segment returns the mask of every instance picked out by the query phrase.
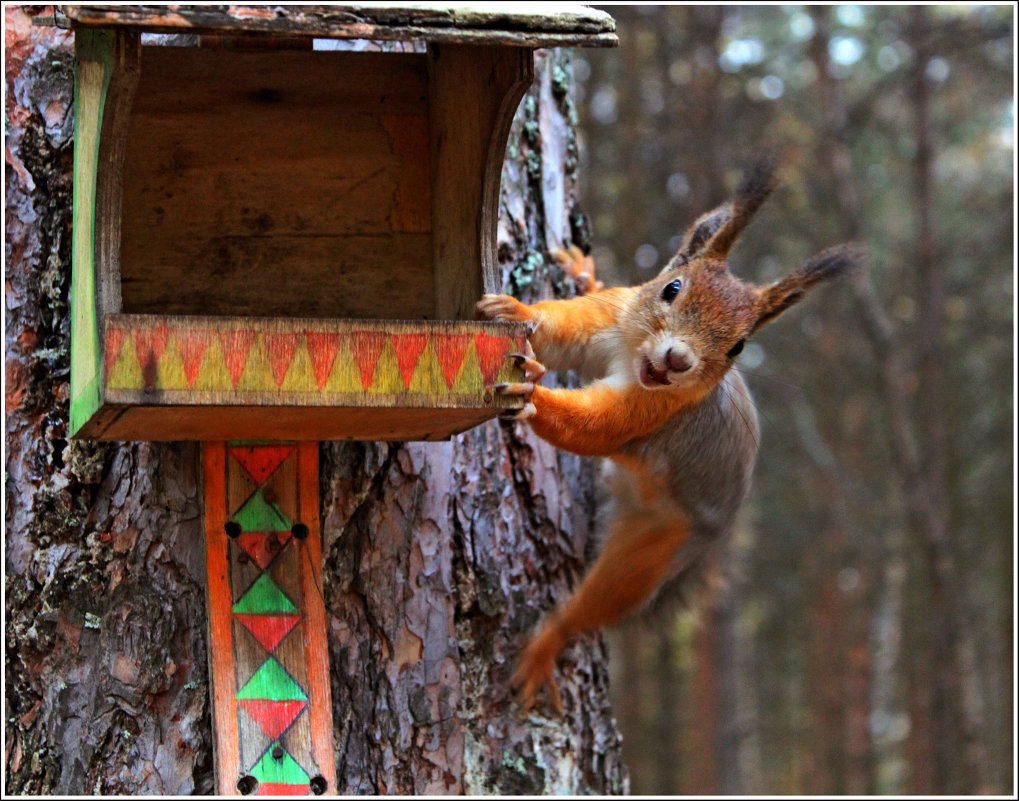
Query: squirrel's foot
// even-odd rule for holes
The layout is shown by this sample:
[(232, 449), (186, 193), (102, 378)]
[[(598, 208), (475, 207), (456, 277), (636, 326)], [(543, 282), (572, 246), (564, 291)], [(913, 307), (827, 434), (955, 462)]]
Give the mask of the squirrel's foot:
[(533, 316), (527, 306), (511, 296), (503, 294), (486, 294), (476, 304), (476, 310), (483, 319), (505, 322), (531, 322)]
[(506, 396), (520, 396), (525, 402), (521, 409), (508, 409), (499, 416), (504, 419), (525, 419), (536, 415), (536, 408), (531, 401), (535, 386), (532, 380), (515, 383), (502, 383), (487, 388), (498, 394)]
[(548, 688), (548, 700), (557, 712), (562, 712), (563, 707), (561, 695), (554, 674), (555, 666), (566, 641), (554, 621), (549, 621), (523, 651), (520, 662), (511, 682), (523, 710), (527, 711), (535, 706), (539, 694), (543, 688)]
[(570, 244), (566, 250), (559, 249), (553, 252), (553, 256), (566, 271), (573, 277), (576, 289), (577, 295), (585, 295), (595, 291), (599, 291), (604, 288), (603, 282), (596, 280), (593, 259), (589, 256), (585, 256), (581, 250), (574, 244)]

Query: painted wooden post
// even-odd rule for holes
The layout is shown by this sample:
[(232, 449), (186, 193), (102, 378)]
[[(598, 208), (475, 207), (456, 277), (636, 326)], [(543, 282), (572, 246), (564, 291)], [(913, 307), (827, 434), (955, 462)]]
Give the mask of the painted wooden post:
[(205, 509), (211, 663), (215, 721), (217, 781), (220, 794), (302, 795), (336, 792), (325, 612), (321, 589), (321, 543), (319, 526), (318, 443), (208, 443), (204, 444)]

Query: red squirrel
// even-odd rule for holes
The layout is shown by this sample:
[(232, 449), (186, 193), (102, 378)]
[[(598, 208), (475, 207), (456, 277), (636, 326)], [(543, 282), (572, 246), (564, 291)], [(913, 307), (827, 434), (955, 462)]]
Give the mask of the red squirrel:
[[(754, 404), (739, 372), (730, 369), (747, 339), (803, 297), (813, 286), (857, 268), (863, 253), (853, 244), (824, 250), (783, 279), (764, 287), (745, 282), (728, 271), (727, 254), (776, 184), (771, 166), (763, 161), (747, 172), (733, 199), (698, 219), (687, 231), (682, 246), (657, 277), (640, 286), (600, 289), (591, 262), (576, 251), (565, 260), (587, 294), (566, 300), (552, 300), (526, 305), (506, 294), (486, 294), (476, 307), (482, 318), (526, 323), (530, 326), (528, 353), (513, 356), (525, 371), (525, 381), (493, 387), (496, 392), (522, 397), (526, 403), (516, 417), (525, 418), (536, 433), (555, 446), (580, 455), (608, 457), (608, 482), (615, 507), (600, 554), (572, 596), (550, 614), (524, 650), (513, 680), (524, 708), (530, 708), (546, 685), (557, 710), (562, 701), (552, 672), (567, 641), (576, 634), (615, 623), (647, 602), (665, 581), (683, 577), (709, 544), (728, 532), (746, 495), (758, 449), (759, 427)], [(536, 383), (547, 369), (576, 370), (587, 383), (579, 389), (546, 388)]]

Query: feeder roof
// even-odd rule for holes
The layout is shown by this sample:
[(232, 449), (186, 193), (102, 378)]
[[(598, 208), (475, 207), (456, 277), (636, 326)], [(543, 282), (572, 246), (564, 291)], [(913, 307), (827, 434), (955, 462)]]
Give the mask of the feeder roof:
[(616, 46), (615, 22), (609, 14), (577, 3), (459, 3), (369, 2), (349, 5), (221, 5), (199, 6), (175, 5), (59, 5), (58, 16), (63, 15), (69, 27), (131, 28), (142, 32), (235, 35), (241, 34), (344, 39), (408, 40), (531, 47), (580, 46)]

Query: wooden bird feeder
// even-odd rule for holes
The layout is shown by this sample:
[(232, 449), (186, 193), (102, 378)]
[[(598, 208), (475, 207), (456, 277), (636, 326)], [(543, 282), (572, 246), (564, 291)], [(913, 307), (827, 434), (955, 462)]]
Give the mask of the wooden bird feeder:
[[(533, 75), (533, 49), (550, 46), (616, 44), (612, 18), (582, 6), (550, 3), (533, 5), (366, 4), (355, 6), (61, 6), (56, 20), (75, 29), (75, 117), (71, 393), (71, 435), (104, 440), (202, 440), (203, 448), (210, 671), (218, 794), (332, 794), (336, 793), (325, 603), (322, 597), (318, 439), (441, 440), (517, 404), (485, 391), (493, 383), (520, 377), (508, 355), (525, 347), (523, 326), (472, 321), (475, 301), (500, 285), (495, 253), (501, 168), (512, 116)], [(414, 40), (412, 52), (390, 53), (315, 49), (316, 39)], [(147, 45), (142, 33), (198, 34), (199, 46)]]
[[(537, 12), (504, 7), (368, 4), (356, 6), (61, 6), (75, 32), (76, 68), (71, 432), (73, 436), (109, 440), (339, 439), (406, 440), (447, 438), (517, 403), (485, 392), (486, 385), (516, 377), (504, 356), (524, 346), (521, 326), (473, 321), (473, 306), (484, 292), (499, 291), (496, 236), (501, 168), (511, 119), (533, 76), (533, 49), (546, 46), (615, 44), (612, 18), (582, 6), (546, 3)], [(419, 53), (345, 52), (311, 49), (313, 40), (346, 38), (422, 41)], [(204, 47), (148, 46), (140, 36), (145, 32), (200, 33)], [(271, 36), (276, 47), (251, 48)]]

